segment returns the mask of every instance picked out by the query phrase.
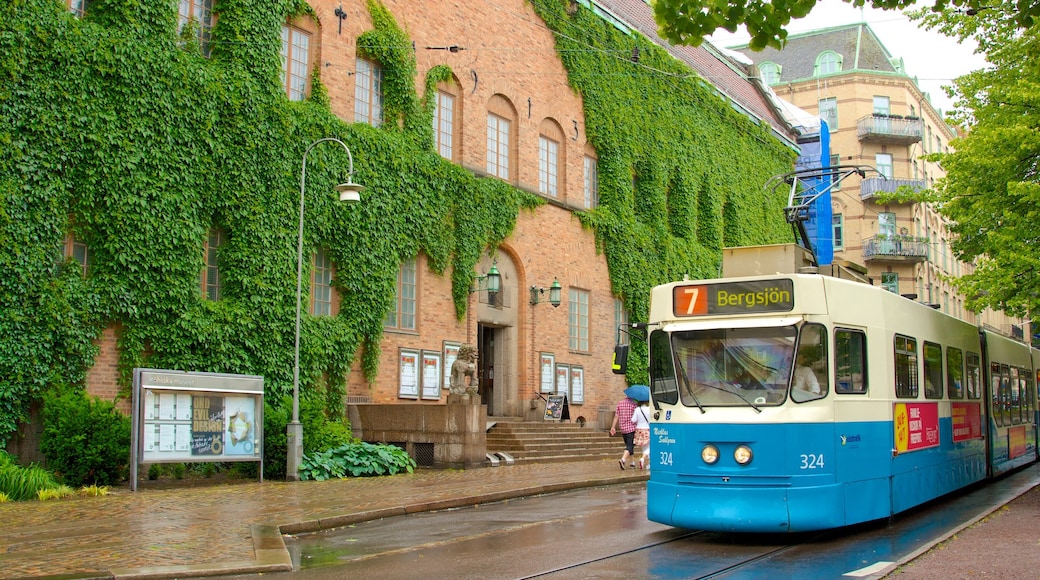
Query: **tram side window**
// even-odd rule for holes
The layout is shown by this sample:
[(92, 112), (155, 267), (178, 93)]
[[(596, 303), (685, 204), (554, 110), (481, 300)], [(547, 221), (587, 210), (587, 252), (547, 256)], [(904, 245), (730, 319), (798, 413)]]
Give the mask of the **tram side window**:
[(949, 399), (963, 399), (964, 395), (963, 370), (963, 354), (960, 349), (949, 347), (947, 351), (947, 391)]
[(865, 334), (861, 331), (845, 329), (835, 329), (835, 377), (836, 381), (835, 392), (841, 394), (865, 394), (868, 389), (866, 339)]
[(929, 399), (941, 399), (943, 396), (942, 371), (942, 353), (941, 346), (937, 344), (926, 341), (924, 343), (924, 369), (925, 397)]
[(919, 370), (916, 340), (905, 336), (896, 335), (894, 344), (895, 358), (895, 389), (897, 398), (917, 398), (919, 394), (918, 376)]
[(981, 378), (980, 355), (976, 353), (968, 352), (965, 358), (966, 372), (965, 376), (967, 389), (967, 395), (968, 399), (977, 400), (981, 398)]
[(1036, 395), (1035, 384), (1033, 381), (1033, 376), (1029, 370), (1021, 370), (1020, 375), (1023, 382), (1023, 396), (1024, 400), (1023, 405), (1025, 414), (1023, 419), (1025, 423), (1031, 423), (1035, 422), (1031, 418), (1035, 417), (1037, 408), (1036, 403)]
[(993, 412), (994, 417), (998, 426), (1008, 426), (1009, 412), (1007, 404), (1008, 400), (1008, 376), (1009, 372), (1007, 365), (1002, 365), (998, 363), (991, 363), (991, 396)]
[(1008, 406), (1010, 413), (1010, 424), (1021, 424), (1023, 421), (1023, 403), (1019, 369), (1015, 367), (1009, 367), (1010, 374), (1008, 384), (1009, 389), (1008, 396)]
[(663, 331), (657, 330), (651, 333), (649, 341), (649, 348), (650, 360), (649, 367), (653, 398), (657, 401), (671, 404), (675, 404), (678, 400), (678, 395), (671, 347), (668, 334)]
[(796, 361), (792, 378), (792, 386), (791, 397), (794, 402), (802, 402), (818, 399), (826, 396), (829, 390), (829, 378), (827, 336), (826, 328), (821, 324), (808, 323), (803, 326), (801, 330)]

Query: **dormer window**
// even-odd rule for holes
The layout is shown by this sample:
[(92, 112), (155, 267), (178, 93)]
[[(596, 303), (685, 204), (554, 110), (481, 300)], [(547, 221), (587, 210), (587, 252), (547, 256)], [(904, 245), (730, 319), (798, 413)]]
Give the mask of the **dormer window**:
[(842, 56), (836, 52), (830, 51), (824, 51), (817, 57), (815, 65), (815, 76), (821, 76), (841, 72), (842, 68)]
[(773, 85), (779, 83), (781, 74), (781, 66), (772, 62), (765, 62), (759, 65), (759, 75), (762, 81), (767, 85)]

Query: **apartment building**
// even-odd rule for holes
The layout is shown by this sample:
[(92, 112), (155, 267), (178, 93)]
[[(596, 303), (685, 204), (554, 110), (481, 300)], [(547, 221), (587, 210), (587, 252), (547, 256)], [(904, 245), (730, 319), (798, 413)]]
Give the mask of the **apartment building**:
[(910, 296), (964, 320), (1022, 338), (1024, 322), (990, 310), (977, 314), (966, 310), (964, 297), (957, 294), (948, 280), (969, 272), (973, 265), (957, 261), (950, 248), (951, 237), (945, 220), (931, 204), (889, 198), (882, 201), (884, 195), (929, 188), (944, 175), (941, 165), (923, 158), (927, 154), (948, 151), (957, 131), (948, 125), (912, 76), (908, 74), (900, 57), (891, 54), (867, 23), (856, 23), (789, 36), (783, 50), (769, 48), (757, 53), (744, 46), (735, 48), (753, 62), (756, 73), (779, 97), (826, 120), (830, 130), (831, 166), (858, 166), (866, 169), (863, 177), (847, 169), (838, 173), (849, 176), (835, 186), (831, 197), (835, 260), (845, 260), (865, 266), (872, 281), (895, 293)]

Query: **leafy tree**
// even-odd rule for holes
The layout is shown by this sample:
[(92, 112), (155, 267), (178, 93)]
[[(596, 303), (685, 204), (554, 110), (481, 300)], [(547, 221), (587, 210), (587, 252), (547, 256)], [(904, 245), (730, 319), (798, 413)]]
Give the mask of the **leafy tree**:
[(967, 308), (977, 311), (987, 307), (1004, 311), (1013, 316), (1028, 316), (1040, 309), (1040, 254), (1036, 250), (1040, 237), (1040, 103), (1040, 25), (1021, 29), (1014, 13), (992, 9), (976, 15), (915, 13), (927, 26), (963, 40), (973, 36), (991, 66), (956, 79), (948, 90), (957, 108), (950, 120), (971, 128), (965, 137), (951, 142), (952, 153), (930, 155), (946, 169), (946, 177), (937, 183), (934, 192), (941, 212), (952, 221), (953, 250), (962, 261), (975, 262), (975, 271), (952, 282), (967, 298)]
[[(743, 24), (750, 36), (749, 46), (753, 50), (760, 50), (768, 46), (781, 48), (788, 34), (786, 28), (792, 19), (803, 18), (816, 6), (818, 0), (654, 0), (653, 5), (656, 20), (660, 26), (662, 36), (673, 43), (697, 46), (709, 35), (719, 28), (734, 32)], [(935, 0), (930, 10), (934, 12), (952, 12), (971, 16), (990, 11), (1006, 12), (1018, 28), (1031, 28), (1040, 16), (1040, 0), (996, 3), (982, 0)], [(843, 0), (856, 7), (870, 5), (877, 9), (892, 10), (912, 7), (917, 4), (917, 0)]]

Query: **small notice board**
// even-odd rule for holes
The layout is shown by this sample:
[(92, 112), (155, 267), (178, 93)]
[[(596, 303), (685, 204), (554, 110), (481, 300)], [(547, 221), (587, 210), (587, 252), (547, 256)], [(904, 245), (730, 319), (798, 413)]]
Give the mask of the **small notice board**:
[(562, 395), (548, 395), (544, 418), (546, 420), (559, 420), (561, 419), (565, 402), (565, 396), (561, 394)]
[(138, 463), (260, 461), (260, 480), (263, 480), (263, 377), (255, 376), (137, 368), (133, 376), (132, 432), (130, 474), (131, 491), (136, 491)]

